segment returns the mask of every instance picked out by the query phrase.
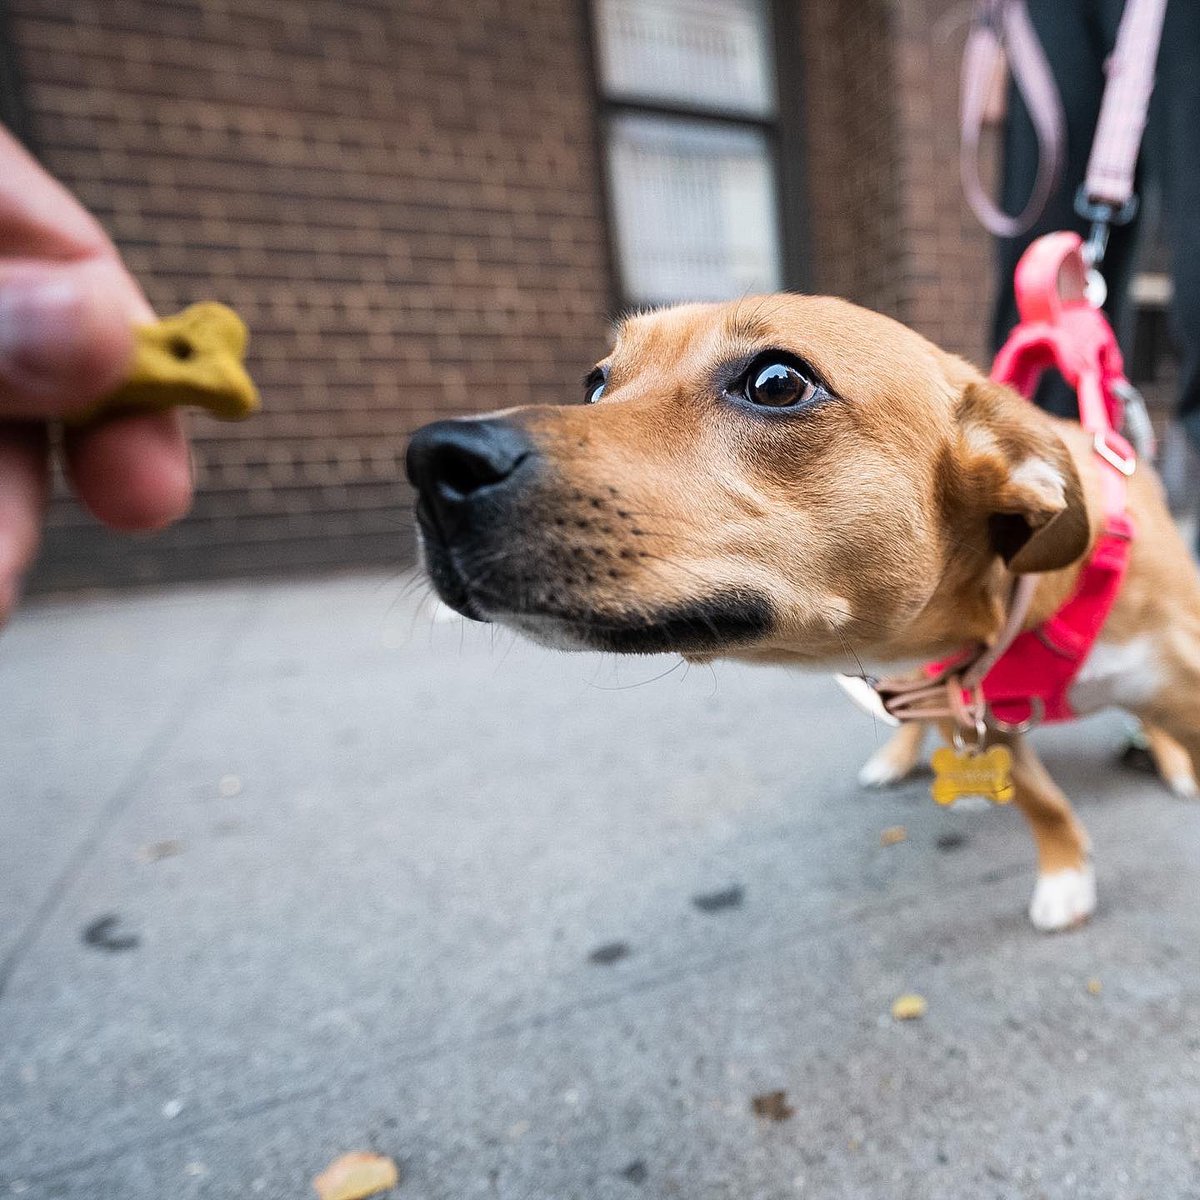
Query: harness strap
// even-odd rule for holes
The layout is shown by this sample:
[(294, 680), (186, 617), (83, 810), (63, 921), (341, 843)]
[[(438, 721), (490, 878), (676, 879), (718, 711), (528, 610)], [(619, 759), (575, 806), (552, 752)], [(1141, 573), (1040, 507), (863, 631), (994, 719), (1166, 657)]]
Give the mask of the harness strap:
[(1068, 693), (1112, 609), (1129, 563), (1133, 524), (1127, 512), (1128, 479), (1137, 467), (1133, 450), (1120, 433), (1124, 368), (1116, 338), (1103, 313), (1089, 302), (1083, 288), (1084, 270), (1082, 239), (1073, 232), (1060, 232), (1039, 238), (1026, 252), (1017, 268), (1015, 286), (1021, 321), (997, 356), (990, 377), (1030, 397), (1045, 369), (1055, 366), (1078, 395), (1080, 424), (1091, 437), (1096, 460), (1103, 526), (1079, 572), (1072, 597), (1035, 629), (1026, 629), (1038, 583), (1037, 575), (1016, 576), (1009, 589), (1002, 626), (992, 641), (926, 667), (920, 677), (842, 680), (850, 695), (875, 715), (891, 722), (950, 720), (959, 728), (982, 731), (989, 716), (997, 728), (1023, 729), (1040, 719), (1063, 720), (1073, 716)]

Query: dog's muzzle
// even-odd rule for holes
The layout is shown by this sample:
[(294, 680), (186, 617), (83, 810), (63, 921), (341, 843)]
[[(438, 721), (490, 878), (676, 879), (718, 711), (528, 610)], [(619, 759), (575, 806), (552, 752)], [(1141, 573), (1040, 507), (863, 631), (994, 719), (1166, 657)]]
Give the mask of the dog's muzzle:
[(596, 649), (627, 653), (711, 653), (760, 638), (773, 624), (770, 601), (753, 588), (715, 582), (707, 588), (662, 594), (647, 584), (644, 562), (659, 563), (659, 556), (643, 550), (636, 512), (624, 511), (613, 490), (566, 478), (516, 419), (494, 417), (437, 422), (416, 432), (406, 458), (407, 475), (417, 492), (416, 516), (422, 535), (425, 565), (441, 600), (467, 618), (502, 622), (539, 641), (563, 649)]
[(520, 475), (535, 455), (535, 448), (525, 433), (515, 425), (500, 419), (440, 421), (420, 429), (412, 439), (406, 455), (406, 472), (419, 497), (418, 515), (424, 524), (431, 525), (444, 543), (449, 544), (483, 518), (493, 517), (497, 504), (518, 485)]
[(462, 568), (462, 558), (474, 558), (491, 533), (507, 525), (519, 497), (536, 471), (537, 453), (528, 435), (514, 423), (493, 417), (485, 420), (438, 421), (417, 431), (409, 445), (405, 463), (409, 481), (417, 491), (416, 517), (424, 539), (426, 566), (441, 599), (464, 615), (481, 621), (486, 619), (471, 596)]

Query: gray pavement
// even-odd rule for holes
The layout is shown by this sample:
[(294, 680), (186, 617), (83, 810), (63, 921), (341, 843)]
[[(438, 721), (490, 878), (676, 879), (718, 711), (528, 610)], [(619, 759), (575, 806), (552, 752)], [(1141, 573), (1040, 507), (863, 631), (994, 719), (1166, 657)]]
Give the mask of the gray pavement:
[[(431, 621), (397, 576), (188, 590), (28, 606), (0, 641), (0, 1195), (126, 1200), (311, 1196), (310, 1178), (346, 1149), (375, 1148), (401, 1163), (399, 1198), (529, 1200), (1064, 1197), (1200, 1198), (1200, 811), (1111, 763), (1121, 721), (1110, 717), (1040, 736), (1050, 767), (1076, 798), (1097, 844), (1102, 909), (1087, 930), (1046, 939), (1025, 924), (1032, 849), (1016, 812), (941, 813), (918, 781), (882, 795), (859, 792), (853, 774), (877, 735), (825, 678), (730, 666), (667, 672), (672, 662), (550, 654), (484, 628)], [(911, 989), (929, 998), (925, 1019), (898, 1025), (888, 1014), (894, 996)], [(785, 1088), (794, 1114), (779, 1123), (752, 1114), (752, 1096)], [(880, 831), (900, 823), (909, 839), (885, 848)], [(733, 890), (731, 903), (697, 907), (694, 898)]]

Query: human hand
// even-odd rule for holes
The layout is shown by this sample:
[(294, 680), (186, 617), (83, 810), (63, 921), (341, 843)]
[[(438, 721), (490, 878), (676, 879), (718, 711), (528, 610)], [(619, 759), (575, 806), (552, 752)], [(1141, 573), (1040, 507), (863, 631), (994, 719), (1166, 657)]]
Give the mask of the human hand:
[[(116, 388), (124, 380), (134, 349), (132, 326), (154, 320), (154, 313), (102, 228), (61, 185), (49, 176), (5, 129), (0, 126), (0, 624), (11, 611), (39, 542), (48, 493), (49, 463), (48, 423), (83, 409)], [(190, 506), (192, 491), (190, 451), (178, 413), (122, 415), (95, 426), (65, 430), (63, 444), (65, 471), (77, 498), (104, 524), (121, 531), (157, 530), (183, 515)]]

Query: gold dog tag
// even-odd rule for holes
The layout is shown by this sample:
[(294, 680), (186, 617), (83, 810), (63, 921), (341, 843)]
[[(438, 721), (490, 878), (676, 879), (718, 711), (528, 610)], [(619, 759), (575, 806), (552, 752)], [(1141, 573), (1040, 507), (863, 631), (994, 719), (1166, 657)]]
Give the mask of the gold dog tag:
[(240, 420), (252, 414), (260, 405), (257, 391), (242, 363), (249, 332), (239, 316), (231, 309), (214, 301), (194, 304), (179, 314), (135, 328), (135, 352), (126, 381), (115, 391), (69, 421), (73, 424), (86, 423), (111, 414), (138, 411), (161, 411), (180, 406), (198, 406), (223, 420)]
[(935, 751), (931, 760), (934, 777), (932, 788), (933, 799), (940, 805), (947, 806), (967, 797), (980, 797), (995, 804), (1007, 804), (1013, 799), (1015, 791), (1011, 775), (1012, 754), (1006, 746), (996, 745), (984, 751), (959, 750), (946, 746)]

